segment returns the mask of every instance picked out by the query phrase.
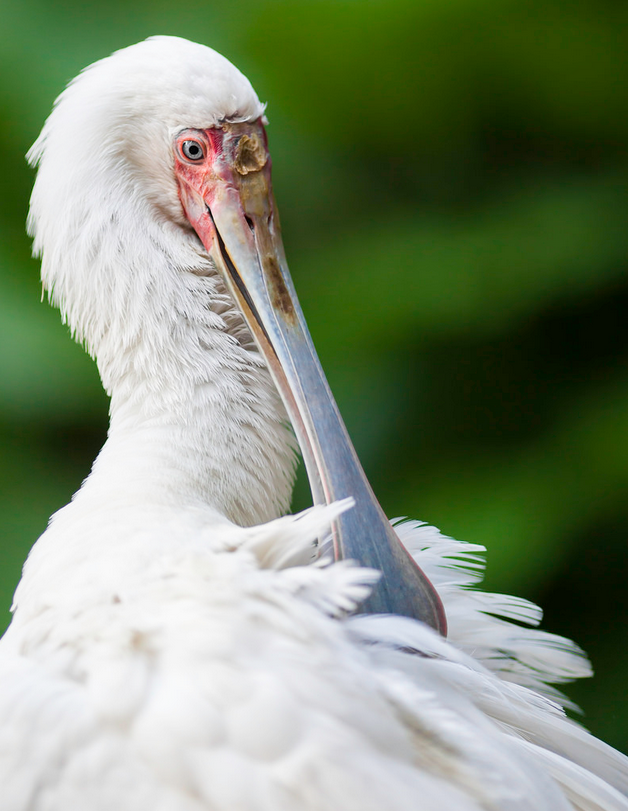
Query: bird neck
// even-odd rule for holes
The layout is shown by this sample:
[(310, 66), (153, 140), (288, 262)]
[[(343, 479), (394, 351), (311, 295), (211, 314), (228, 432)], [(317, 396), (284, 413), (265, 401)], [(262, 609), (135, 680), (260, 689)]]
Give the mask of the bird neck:
[(104, 386), (111, 395), (111, 422), (107, 441), (77, 499), (95, 498), (114, 504), (207, 505), (237, 524), (250, 525), (269, 520), (288, 510), (295, 469), (294, 440), (282, 402), (239, 312), (214, 272), (179, 271), (171, 290), (146, 285), (139, 300), (135, 290), (134, 313), (126, 310), (124, 319), (110, 325), (95, 349)]
[[(111, 397), (111, 424), (108, 439), (76, 501), (84, 501), (92, 492), (108, 503), (117, 503), (118, 496), (130, 504), (174, 500), (178, 504), (203, 502), (237, 523), (247, 525), (274, 518), (289, 507), (295, 465), (294, 442), (282, 402), (245, 323), (197, 237), (184, 219), (175, 186), (142, 187), (129, 167), (101, 150), (101, 163), (85, 164), (66, 159), (74, 173), (60, 173), (43, 157), (32, 199), (29, 226), (35, 237), (35, 251), (42, 254), (42, 281), (74, 334), (97, 361), (104, 388)], [(90, 165), (90, 176), (76, 175), (82, 165)], [(82, 194), (81, 189), (99, 188), (100, 194)], [(54, 149), (66, 149), (64, 141)]]

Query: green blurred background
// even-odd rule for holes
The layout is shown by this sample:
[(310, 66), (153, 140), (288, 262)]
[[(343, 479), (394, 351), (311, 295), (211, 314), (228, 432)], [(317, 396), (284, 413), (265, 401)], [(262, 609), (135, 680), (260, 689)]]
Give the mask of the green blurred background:
[[(616, 746), (628, 750), (627, 636), (628, 412), (627, 246), (628, 5), (610, 0), (555, 2), (544, 0), (249, 0), (242, 2), (0, 0), (0, 404), (1, 626), (9, 619), (8, 608), (24, 556), (50, 516), (78, 487), (105, 436), (108, 408), (92, 363), (70, 340), (56, 313), (40, 302), (40, 285), (23, 226), (33, 174), (22, 159), (63, 85), (89, 62), (154, 33), (178, 34), (209, 44), (229, 57), (248, 75), (268, 107), (275, 182), (290, 265), (320, 355), (367, 472), (388, 514), (421, 517), (457, 537), (485, 543), (489, 549), (488, 586), (537, 600), (546, 608), (546, 628), (574, 637), (591, 655), (598, 675), (568, 691), (584, 707), (587, 726)], [(308, 501), (302, 476), (294, 506)]]

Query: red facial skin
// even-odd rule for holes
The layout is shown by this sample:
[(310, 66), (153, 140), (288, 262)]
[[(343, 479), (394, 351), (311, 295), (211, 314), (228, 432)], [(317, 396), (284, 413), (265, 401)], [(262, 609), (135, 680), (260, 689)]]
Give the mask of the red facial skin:
[[(218, 198), (229, 203), (242, 220), (242, 225), (247, 231), (250, 227), (250, 217), (262, 215), (272, 216), (272, 198), (270, 174), (271, 162), (268, 154), (267, 139), (263, 124), (258, 120), (254, 122), (226, 124), (202, 130), (190, 129), (182, 131), (174, 141), (175, 174), (179, 184), (179, 195), (187, 218), (209, 253), (216, 237), (216, 230), (210, 213)], [(185, 141), (192, 141), (200, 145), (204, 156), (196, 160), (188, 158), (183, 151)]]

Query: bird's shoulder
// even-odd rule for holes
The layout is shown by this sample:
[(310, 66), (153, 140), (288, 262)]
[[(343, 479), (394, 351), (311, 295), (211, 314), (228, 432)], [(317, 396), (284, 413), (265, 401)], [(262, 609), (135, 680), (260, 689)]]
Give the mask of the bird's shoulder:
[[(54, 531), (30, 557), (14, 623), (0, 645), (0, 778), (6, 811), (47, 808), (45, 797), (54, 797), (53, 807), (79, 807), (89, 799), (90, 809), (113, 807), (107, 798), (128, 798), (128, 808), (305, 809), (340, 803), (345, 795), (355, 797), (355, 808), (380, 809), (393, 797), (397, 808), (414, 808), (412, 799), (420, 785), (426, 796), (442, 797), (442, 792), (463, 803), (460, 808), (475, 808), (459, 787), (416, 767), (417, 741), (425, 735), (409, 728), (381, 673), (375, 674), (371, 650), (349, 632), (343, 619), (367, 592), (374, 573), (346, 564), (282, 567), (281, 550), (308, 547), (329, 523), (329, 510), (314, 510), (298, 519), (291, 517), (248, 530), (224, 528), (210, 540), (173, 544), (153, 537), (149, 555), (141, 538), (127, 537), (123, 560), (113, 550), (99, 556), (97, 577), (87, 555), (74, 582), (66, 570), (65, 580), (49, 581), (47, 590), (27, 581), (41, 579), (46, 559), (46, 544), (55, 544)], [(63, 578), (63, 571), (48, 572), (48, 579)], [(443, 743), (442, 757), (452, 760)], [(425, 733), (433, 743), (434, 729)]]
[[(97, 557), (88, 547), (55, 548), (55, 530), (68, 537), (68, 524), (54, 523), (28, 562), (13, 624), (0, 645), (0, 776), (5, 811), (66, 807), (119, 808), (122, 796), (130, 809), (149, 807), (169, 811), (285, 809), (291, 811), (332, 807), (378, 811), (384, 808), (415, 809), (418, 796), (425, 811), (447, 807), (461, 811), (481, 809), (568, 809), (568, 791), (605, 800), (592, 807), (626, 809), (618, 794), (581, 764), (588, 759), (604, 777), (621, 784), (624, 765), (568, 720), (555, 702), (486, 668), (459, 645), (448, 642), (420, 623), (397, 617), (349, 617), (377, 575), (348, 563), (301, 565), (341, 504), (253, 527), (213, 526), (192, 513), (171, 524), (162, 516), (149, 531), (128, 532), (122, 540), (113, 535), (115, 520), (95, 543), (111, 542)], [(430, 575), (438, 579), (451, 564), (449, 540), (432, 535), (421, 539), (419, 553), (433, 555)], [(472, 603), (462, 610), (463, 591), (447, 596), (453, 618), (469, 623)], [(525, 681), (524, 659), (519, 681)]]

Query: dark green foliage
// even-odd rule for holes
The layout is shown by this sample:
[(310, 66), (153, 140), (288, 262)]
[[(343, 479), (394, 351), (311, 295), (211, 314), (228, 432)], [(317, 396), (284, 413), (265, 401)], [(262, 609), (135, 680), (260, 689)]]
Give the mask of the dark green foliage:
[[(609, 0), (563, 3), (532, 0), (273, 0), (108, 3), (41, 0), (1, 0), (0, 13), (0, 510), (2, 523), (0, 604), (8, 608), (21, 562), (52, 511), (64, 504), (83, 479), (106, 431), (107, 405), (91, 362), (71, 343), (56, 314), (39, 302), (38, 265), (31, 260), (23, 226), (32, 176), (22, 159), (64, 83), (95, 58), (154, 33), (174, 33), (207, 43), (236, 61), (267, 101), (276, 186), (290, 266), (321, 358), (375, 490), (388, 514), (420, 517), (459, 537), (486, 543), (489, 549), (488, 584), (538, 600), (547, 607), (547, 628), (575, 637), (591, 654), (598, 676), (570, 692), (583, 706), (590, 729), (628, 750), (626, 570), (628, 561), (628, 318), (628, 222), (626, 144), (628, 137), (628, 6)], [(306, 504), (302, 479), (294, 506)]]

